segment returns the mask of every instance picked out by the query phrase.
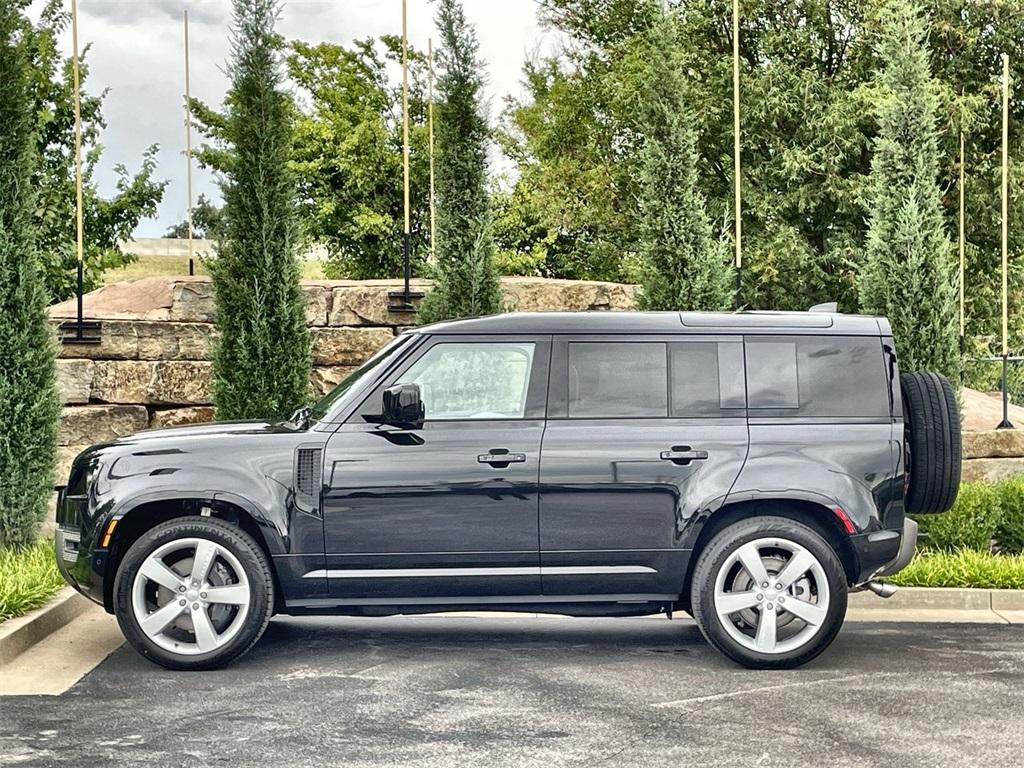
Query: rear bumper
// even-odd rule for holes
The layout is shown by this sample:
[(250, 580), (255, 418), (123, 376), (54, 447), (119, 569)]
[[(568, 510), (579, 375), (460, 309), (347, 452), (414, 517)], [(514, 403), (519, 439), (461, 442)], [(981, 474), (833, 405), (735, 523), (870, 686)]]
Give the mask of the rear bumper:
[(887, 564), (874, 575), (877, 577), (890, 576), (900, 571), (908, 565), (915, 553), (918, 534), (918, 523), (907, 517), (904, 522), (904, 528), (900, 548), (896, 558)]
[(857, 583), (862, 583), (877, 577), (891, 575), (903, 569), (912, 559), (916, 549), (918, 526), (914, 520), (905, 517), (902, 530), (883, 530), (849, 537), (858, 557), (859, 570)]

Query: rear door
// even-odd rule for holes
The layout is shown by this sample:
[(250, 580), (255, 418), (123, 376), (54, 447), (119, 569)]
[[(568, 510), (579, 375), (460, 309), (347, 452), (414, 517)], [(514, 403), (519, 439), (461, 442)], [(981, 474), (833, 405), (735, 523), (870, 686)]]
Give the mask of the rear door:
[(736, 336), (693, 336), (557, 336), (553, 348), (548, 424), (544, 436), (541, 469), (540, 534), (542, 582), (545, 595), (676, 595), (680, 590), (689, 553), (683, 546), (683, 533), (692, 517), (721, 505), (742, 466), (748, 446), (742, 337)]

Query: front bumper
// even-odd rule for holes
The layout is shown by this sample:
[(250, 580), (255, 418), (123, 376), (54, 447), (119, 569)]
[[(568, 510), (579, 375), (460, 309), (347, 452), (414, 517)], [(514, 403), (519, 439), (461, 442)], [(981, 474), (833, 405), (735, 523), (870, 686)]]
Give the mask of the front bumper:
[(104, 578), (107, 550), (96, 547), (95, 531), (81, 522), (86, 519), (83, 513), (88, 505), (86, 497), (67, 494), (66, 489), (58, 488), (57, 527), (54, 535), (56, 560), (58, 568), (65, 580), (80, 593), (100, 605), (104, 605)]

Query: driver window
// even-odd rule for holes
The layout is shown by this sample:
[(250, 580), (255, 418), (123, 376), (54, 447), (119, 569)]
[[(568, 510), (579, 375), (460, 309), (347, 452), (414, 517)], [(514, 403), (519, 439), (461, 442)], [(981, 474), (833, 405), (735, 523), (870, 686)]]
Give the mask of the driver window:
[(427, 420), (476, 419), (511, 419), (524, 417), (535, 344), (531, 343), (440, 343), (432, 347), (403, 374), (397, 383), (414, 383), (420, 386)]

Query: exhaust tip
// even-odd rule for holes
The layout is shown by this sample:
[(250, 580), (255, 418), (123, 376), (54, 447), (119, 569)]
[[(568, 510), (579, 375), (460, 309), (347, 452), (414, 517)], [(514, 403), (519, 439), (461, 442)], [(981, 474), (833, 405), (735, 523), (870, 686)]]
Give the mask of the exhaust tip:
[(898, 588), (893, 584), (876, 581), (870, 581), (864, 586), (868, 589), (881, 598), (890, 598), (896, 593)]

